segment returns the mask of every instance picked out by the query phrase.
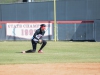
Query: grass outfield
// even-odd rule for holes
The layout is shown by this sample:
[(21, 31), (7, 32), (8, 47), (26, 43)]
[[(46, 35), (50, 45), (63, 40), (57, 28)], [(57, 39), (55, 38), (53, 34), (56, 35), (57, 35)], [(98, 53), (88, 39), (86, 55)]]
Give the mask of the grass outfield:
[[(19, 53), (24, 50), (31, 49), (31, 42), (29, 41), (16, 41), (18, 42), (14, 41), (16, 42), (0, 42), (0, 64), (30, 64), (37, 63), (35, 64), (42, 63), (100, 63), (100, 42), (68, 42), (60, 41), (58, 42), (48, 41), (48, 43), (44, 49), (43, 48), (44, 52), (43, 54), (40, 54), (36, 52), (37, 53), (31, 53), (25, 54)], [(39, 49), (40, 45), (38, 43), (37, 47), (37, 51)]]

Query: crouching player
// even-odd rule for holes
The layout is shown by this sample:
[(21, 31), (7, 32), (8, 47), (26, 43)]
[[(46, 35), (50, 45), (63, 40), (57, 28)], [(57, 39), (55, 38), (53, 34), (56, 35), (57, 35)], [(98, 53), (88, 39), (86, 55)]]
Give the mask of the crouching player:
[(38, 53), (43, 53), (43, 50), (42, 50), (47, 43), (46, 41), (42, 39), (42, 38), (45, 33), (46, 25), (45, 24), (41, 24), (39, 29), (36, 30), (34, 34), (32, 39), (31, 40), (32, 46), (32, 50), (22, 51), (22, 53), (32, 53), (36, 52), (37, 43), (40, 44), (41, 44), (41, 46), (39, 50), (38, 49)]

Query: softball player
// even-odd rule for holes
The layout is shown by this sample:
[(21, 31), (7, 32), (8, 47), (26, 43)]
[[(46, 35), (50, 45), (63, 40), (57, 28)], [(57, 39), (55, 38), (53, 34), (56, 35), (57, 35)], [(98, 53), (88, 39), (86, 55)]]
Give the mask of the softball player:
[(46, 25), (45, 24), (41, 24), (39, 29), (36, 30), (34, 34), (32, 39), (31, 40), (33, 50), (32, 48), (32, 50), (22, 51), (22, 53), (32, 53), (36, 52), (37, 43), (42, 44), (39, 50), (38, 49), (38, 53), (43, 53), (43, 50), (42, 50), (47, 43), (46, 41), (42, 39), (42, 38), (45, 33)]

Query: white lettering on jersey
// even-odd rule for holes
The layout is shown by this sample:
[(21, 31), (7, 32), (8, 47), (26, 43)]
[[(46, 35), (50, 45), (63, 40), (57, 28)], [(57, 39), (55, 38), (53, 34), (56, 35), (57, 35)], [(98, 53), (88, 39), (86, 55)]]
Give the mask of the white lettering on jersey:
[[(43, 35), (39, 34), (35, 36), (37, 37), (36, 38), (40, 39)], [(33, 40), (35, 41), (39, 41), (38, 40), (34, 38)]]

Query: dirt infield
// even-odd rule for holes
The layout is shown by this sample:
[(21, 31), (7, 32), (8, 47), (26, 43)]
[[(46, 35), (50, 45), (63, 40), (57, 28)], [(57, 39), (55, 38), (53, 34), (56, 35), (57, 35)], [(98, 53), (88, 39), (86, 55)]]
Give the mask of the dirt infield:
[(57, 64), (23, 64), (9, 65), (0, 65), (0, 75), (100, 75), (100, 63), (59, 63)]

